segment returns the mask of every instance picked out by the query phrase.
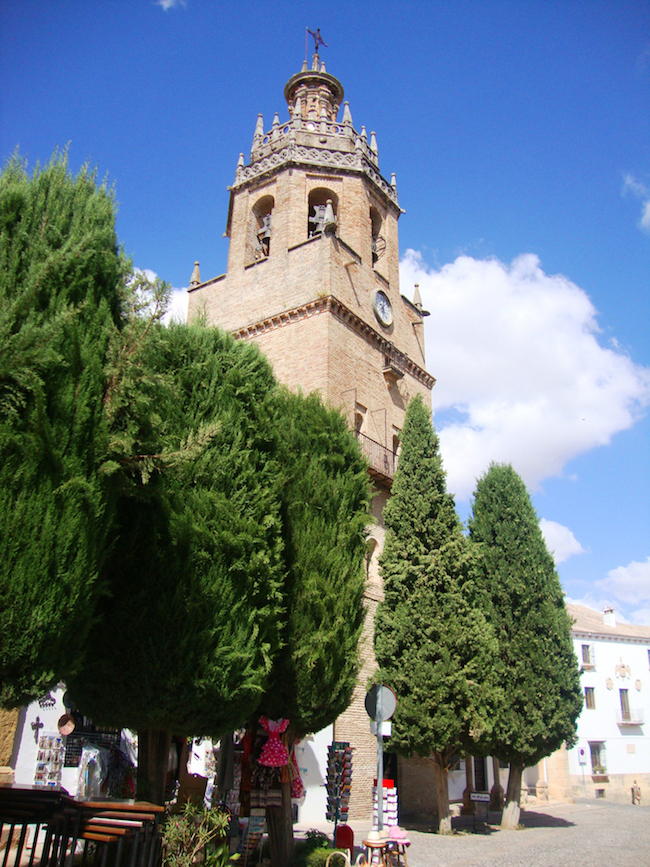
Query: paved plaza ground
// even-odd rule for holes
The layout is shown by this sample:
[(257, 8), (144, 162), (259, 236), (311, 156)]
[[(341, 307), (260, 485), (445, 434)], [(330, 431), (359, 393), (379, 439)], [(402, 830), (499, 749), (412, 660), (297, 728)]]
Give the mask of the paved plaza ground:
[[(558, 803), (522, 810), (521, 819), (524, 829), (517, 831), (500, 831), (498, 823), (500, 814), (489, 814), (490, 823), (482, 826), (483, 833), (473, 833), (471, 818), (463, 817), (454, 820), (455, 834), (451, 837), (444, 837), (422, 830), (409, 829), (411, 844), (407, 854), (409, 867), (620, 867), (650, 867), (650, 806), (637, 807), (602, 801), (584, 800), (572, 804)], [(366, 829), (354, 823), (356, 843), (360, 843)]]

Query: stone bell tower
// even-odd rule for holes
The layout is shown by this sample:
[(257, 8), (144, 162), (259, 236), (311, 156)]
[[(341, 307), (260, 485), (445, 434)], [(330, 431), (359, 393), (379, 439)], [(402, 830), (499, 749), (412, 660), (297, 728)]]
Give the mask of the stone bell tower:
[[(434, 380), (425, 370), (423, 311), (417, 288), (412, 301), (400, 293), (398, 234), (399, 205), (394, 174), (389, 183), (379, 171), (376, 133), (356, 132), (342, 86), (315, 54), (310, 70), (305, 62), (301, 71), (290, 78), (284, 89), (290, 119), (281, 123), (277, 113), (268, 132), (259, 114), (248, 164), (240, 153), (230, 197), (226, 234), (230, 240), (227, 274), (201, 282), (197, 263), (190, 283), (188, 321), (199, 314), (241, 339), (254, 340), (269, 359), (280, 382), (306, 393), (316, 390), (328, 404), (341, 409), (362, 445), (375, 486), (373, 509), (376, 522), (370, 529), (367, 592), (368, 619), (363, 648), (364, 666), (352, 705), (335, 724), (335, 739), (350, 741), (355, 748), (350, 818), (366, 820), (372, 815), (371, 786), (376, 773), (376, 745), (363, 704), (367, 677), (373, 669), (372, 640), (374, 611), (382, 592), (377, 563), (384, 539), (383, 508), (389, 496), (406, 406), (410, 398), (420, 393), (428, 405)], [(342, 120), (337, 119), (343, 103)]]

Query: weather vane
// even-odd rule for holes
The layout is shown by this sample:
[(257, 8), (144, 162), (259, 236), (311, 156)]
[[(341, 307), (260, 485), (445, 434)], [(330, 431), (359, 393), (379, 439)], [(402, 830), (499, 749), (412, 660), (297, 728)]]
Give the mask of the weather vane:
[(308, 39), (308, 33), (312, 36), (314, 40), (314, 46), (315, 54), (318, 54), (319, 45), (323, 45), (324, 47), (328, 47), (322, 38), (319, 27), (316, 31), (312, 31), (306, 28), (306, 50), (305, 59), (307, 59)]

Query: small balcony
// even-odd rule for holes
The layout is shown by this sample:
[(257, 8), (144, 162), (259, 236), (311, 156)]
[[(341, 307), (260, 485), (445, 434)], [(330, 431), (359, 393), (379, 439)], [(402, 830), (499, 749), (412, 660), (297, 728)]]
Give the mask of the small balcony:
[(362, 451), (368, 461), (370, 475), (377, 481), (387, 486), (391, 486), (397, 463), (398, 457), (393, 451), (371, 439), (364, 434), (356, 431), (356, 437), (361, 447)]
[(619, 710), (617, 712), (617, 724), (620, 726), (638, 726), (644, 724), (644, 713), (643, 709), (630, 709), (625, 711)]

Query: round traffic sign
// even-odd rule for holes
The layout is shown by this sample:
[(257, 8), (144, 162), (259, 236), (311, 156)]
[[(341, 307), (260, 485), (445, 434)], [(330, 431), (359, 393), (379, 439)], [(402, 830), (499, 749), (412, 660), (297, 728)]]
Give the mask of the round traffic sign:
[(390, 720), (396, 710), (396, 696), (392, 688), (385, 685), (374, 684), (366, 694), (365, 703), (365, 708), (369, 716), (373, 720), (377, 720), (377, 714), (379, 702), (381, 699), (381, 713), (382, 721)]

